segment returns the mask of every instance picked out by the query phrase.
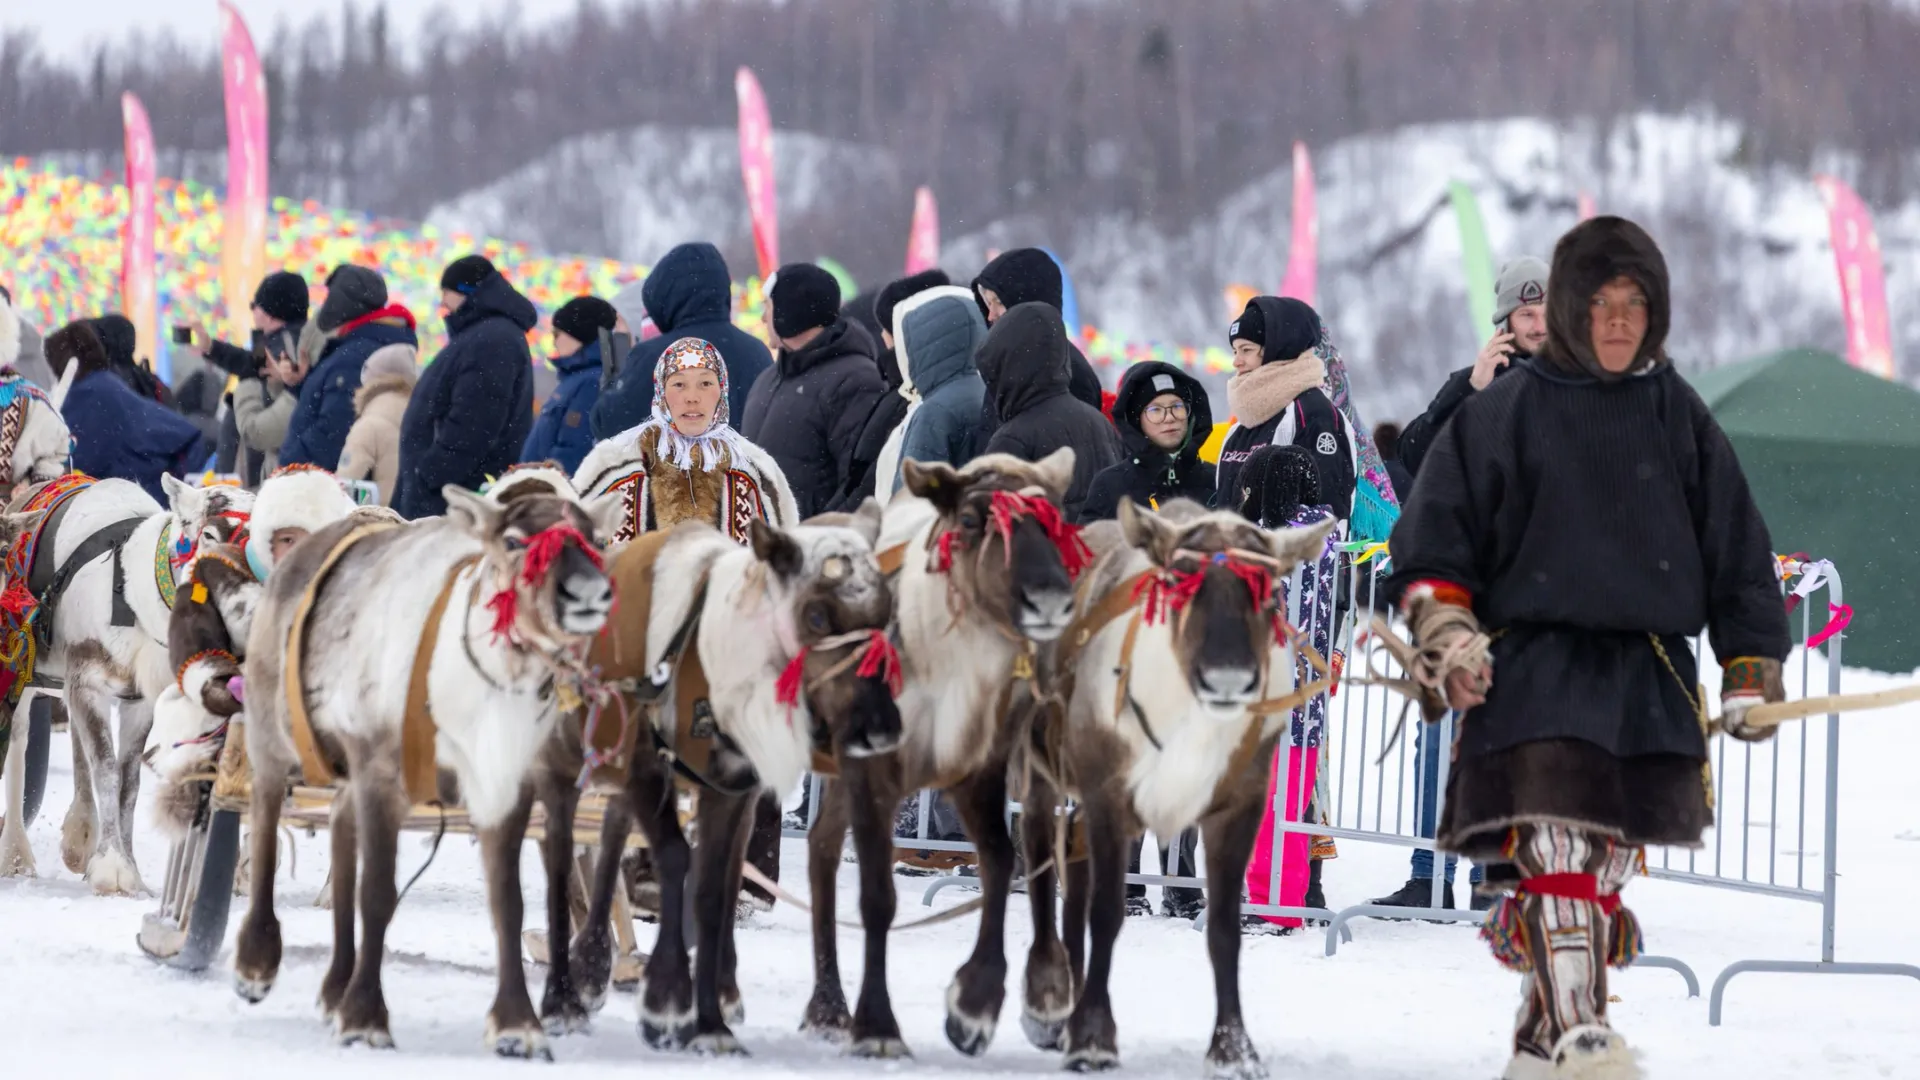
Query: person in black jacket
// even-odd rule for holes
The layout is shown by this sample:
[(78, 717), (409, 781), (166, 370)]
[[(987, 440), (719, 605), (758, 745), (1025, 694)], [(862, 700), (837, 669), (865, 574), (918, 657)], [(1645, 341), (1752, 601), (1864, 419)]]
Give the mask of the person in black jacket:
[[(732, 300), (729, 270), (719, 250), (712, 243), (694, 242), (673, 247), (655, 264), (639, 289), (645, 317), (661, 332), (656, 336), (636, 343), (612, 373), (613, 380), (599, 395), (590, 413), (591, 434), (596, 441), (606, 439), (650, 420), (655, 392), (653, 377), (660, 357), (671, 344), (686, 337), (709, 341), (719, 352), (727, 369), (730, 416), (745, 417), (747, 397), (759, 375), (772, 365), (767, 345), (731, 323)], [(628, 293), (623, 292), (614, 304), (638, 332), (643, 312), (622, 307)]]
[(781, 267), (769, 288), (772, 327), (782, 346), (774, 364), (755, 380), (747, 402), (740, 433), (773, 456), (790, 486), (802, 519), (823, 511), (847, 482), (861, 433), (879, 398), (888, 392), (875, 359), (877, 345), (860, 325), (841, 314), (838, 280), (819, 266), (802, 263)]
[(1619, 901), (1645, 846), (1696, 846), (1713, 822), (1707, 717), (1690, 640), (1705, 630), (1722, 665), (1720, 727), (1737, 740), (1765, 740), (1775, 729), (1746, 723), (1750, 708), (1785, 697), (1780, 668), (1791, 644), (1770, 537), (1729, 439), (1663, 351), (1671, 314), (1665, 257), (1643, 229), (1618, 217), (1596, 217), (1572, 229), (1556, 246), (1547, 294), (1548, 339), (1542, 351), (1467, 400), (1438, 434), (1391, 538), (1394, 569), (1386, 588), (1399, 599), (1416, 646), (1440, 665), (1415, 674), (1427, 692), (1461, 713), (1437, 838), (1438, 848), (1489, 863), (1488, 882), (1514, 888), (1487, 917), (1488, 939), (1503, 965), (1528, 969), (1506, 1076), (1636, 1076), (1631, 1050), (1608, 1026), (1607, 966), (1630, 964), (1639, 947), (1638, 926)]
[(1356, 480), (1355, 458), (1346, 422), (1323, 388), (1327, 370), (1319, 350), (1324, 337), (1319, 316), (1310, 306), (1296, 299), (1257, 295), (1228, 330), (1236, 374), (1228, 380), (1227, 391), (1235, 425), (1223, 442), (1217, 472), (1218, 505), (1237, 506), (1238, 474), (1255, 449), (1265, 445), (1297, 445), (1311, 453), (1317, 469), (1319, 498), (1342, 520), (1350, 516)]
[(1146, 361), (1129, 368), (1121, 381), (1113, 411), (1115, 423), (1126, 457), (1094, 478), (1082, 516), (1085, 521), (1112, 519), (1117, 515), (1119, 500), (1125, 496), (1141, 506), (1155, 508), (1171, 498), (1187, 498), (1204, 505), (1211, 504), (1216, 486), (1215, 466), (1199, 459), (1199, 449), (1214, 425), (1206, 389), (1187, 372), (1164, 362)]
[(1038, 461), (1064, 446), (1075, 450), (1074, 474), (1061, 509), (1070, 521), (1079, 521), (1094, 478), (1121, 459), (1119, 434), (1099, 410), (1075, 398), (1069, 390), (1071, 349), (1059, 311), (1046, 303), (1030, 302), (1009, 309), (996, 322), (978, 351), (976, 365), (986, 387), (986, 397), (1002, 420), (984, 452), (1009, 454), (1027, 461)]
[(377, 350), (394, 344), (417, 348), (414, 316), (404, 305), (390, 304), (385, 279), (371, 268), (346, 263), (334, 268), (327, 277), (327, 295), (313, 321), (302, 331), (301, 360), (313, 357), (309, 371), (281, 369), (281, 381), (298, 395), (278, 459), (279, 465), (310, 464), (331, 472), (338, 468), (348, 434), (358, 416), (355, 403), (365, 362)]
[[(250, 309), (254, 338), (251, 348), (242, 348), (214, 337), (208, 326), (193, 327), (191, 349), (220, 370), (239, 379), (265, 380), (270, 373), (267, 366), (268, 357), (292, 357), (309, 315), (310, 297), (307, 281), (298, 273), (282, 270), (268, 273), (257, 286)], [(238, 472), (242, 485), (253, 489), (264, 479), (266, 454), (242, 443), (232, 393), (224, 394), (218, 441), (220, 470)]]
[(526, 335), (538, 322), (535, 306), (508, 283), (483, 256), (467, 255), (447, 266), (441, 281), (450, 340), (421, 375), (402, 420), (400, 436), (400, 472), (393, 508), (409, 520), (443, 514), (446, 508), (441, 488), (450, 482), (474, 490), (515, 463), (533, 422), (532, 359)]
[(851, 512), (857, 509), (867, 496), (874, 495), (881, 481), (874, 468), (889, 438), (906, 419), (910, 402), (901, 389), (905, 382), (892, 329), (893, 313), (900, 302), (929, 289), (951, 284), (949, 276), (937, 268), (892, 281), (872, 296), (856, 296), (843, 313), (866, 328), (883, 346), (875, 360), (887, 391), (877, 400), (856, 442), (847, 480), (825, 510)]
[(137, 332), (131, 320), (121, 313), (114, 312), (90, 320), (90, 324), (107, 352), (112, 371), (141, 397), (172, 409), (175, 405), (171, 389), (162, 382), (147, 364), (137, 359)]
[[(1407, 425), (1400, 438), (1400, 459), (1410, 475), (1416, 474), (1438, 431), (1468, 397), (1490, 385), (1493, 379), (1507, 371), (1511, 362), (1535, 355), (1547, 342), (1546, 297), (1548, 266), (1536, 257), (1524, 256), (1510, 261), (1503, 267), (1496, 282), (1497, 298), (1494, 319), (1496, 330), (1471, 367), (1453, 372), (1430, 404), (1428, 410)], [(1396, 490), (1406, 495), (1396, 482)]]
[[(1036, 248), (1021, 248), (1002, 253), (987, 264), (971, 284), (971, 289), (989, 328), (1010, 309), (1023, 303), (1038, 302), (1063, 312), (1064, 283), (1059, 266), (1046, 251)], [(1071, 339), (1073, 328), (1069, 328), (1070, 391), (1074, 397), (1099, 411), (1103, 411), (1102, 384), (1098, 375)], [(1001, 419), (990, 394), (983, 404), (979, 445), (987, 445)]]

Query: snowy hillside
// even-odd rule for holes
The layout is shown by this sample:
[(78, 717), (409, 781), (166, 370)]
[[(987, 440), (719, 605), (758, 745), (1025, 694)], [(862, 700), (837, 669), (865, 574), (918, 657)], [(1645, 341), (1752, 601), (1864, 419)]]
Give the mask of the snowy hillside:
[[(674, 244), (695, 238), (713, 241), (727, 253), (739, 277), (751, 271), (751, 228), (743, 196), (737, 134), (733, 129), (688, 129), (648, 125), (624, 132), (576, 138), (496, 182), (433, 208), (425, 223), (447, 230), (508, 237), (551, 251), (589, 252), (648, 265)], [(805, 232), (807, 210), (828, 200), (857, 200), (898, 187), (897, 168), (886, 152), (804, 134), (775, 133), (773, 152), (786, 259), (835, 254), (793, 245)]]

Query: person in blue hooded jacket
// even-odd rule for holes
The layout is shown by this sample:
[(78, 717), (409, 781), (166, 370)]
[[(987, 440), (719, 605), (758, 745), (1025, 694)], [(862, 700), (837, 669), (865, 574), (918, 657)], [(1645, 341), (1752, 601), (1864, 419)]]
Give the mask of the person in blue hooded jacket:
[(81, 319), (46, 337), (44, 350), (56, 379), (66, 374), (69, 364), (78, 366), (61, 410), (73, 436), (72, 468), (95, 477), (127, 479), (138, 484), (164, 506), (168, 501), (160, 479), (164, 473), (180, 477), (197, 471), (212, 454), (212, 445), (192, 422), (155, 401), (139, 396), (115, 369), (106, 347), (88, 321)]
[(569, 475), (573, 474), (594, 444), (588, 417), (599, 396), (603, 365), (598, 333), (613, 330), (620, 319), (612, 304), (591, 295), (572, 298), (552, 315), (553, 354), (548, 361), (560, 377), (554, 391), (547, 399), (520, 453), (521, 462), (554, 461)]
[(603, 440), (649, 420), (654, 396), (653, 373), (661, 354), (675, 341), (693, 336), (711, 343), (720, 353), (728, 373), (730, 415), (744, 418), (748, 396), (759, 374), (773, 364), (770, 352), (762, 342), (731, 323), (732, 300), (728, 266), (717, 248), (709, 242), (679, 244), (660, 259), (644, 281), (641, 295), (647, 316), (660, 331), (660, 336), (636, 344), (620, 367), (615, 381), (602, 392), (591, 413), (591, 432), (594, 440)]
[(417, 348), (414, 317), (403, 305), (389, 304), (386, 283), (376, 270), (349, 264), (336, 267), (327, 277), (327, 294), (317, 315), (301, 332), (298, 364), (280, 366), (277, 374), (298, 396), (278, 458), (279, 465), (310, 464), (331, 472), (338, 470), (341, 454), (357, 415), (354, 404), (366, 360), (378, 349), (398, 343)]
[(533, 369), (527, 335), (538, 323), (537, 309), (483, 257), (475, 254), (456, 259), (443, 273), (441, 283), (450, 340), (421, 375), (402, 421), (400, 436), (400, 473), (393, 508), (409, 520), (444, 514), (446, 506), (441, 490), (449, 483), (475, 490), (516, 462), (533, 423)]

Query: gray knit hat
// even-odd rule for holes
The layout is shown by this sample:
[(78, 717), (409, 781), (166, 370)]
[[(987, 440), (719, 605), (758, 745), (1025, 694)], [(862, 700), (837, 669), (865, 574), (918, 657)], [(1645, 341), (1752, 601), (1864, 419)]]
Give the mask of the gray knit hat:
[(1545, 262), (1533, 256), (1522, 256), (1509, 261), (1501, 268), (1496, 281), (1496, 304), (1492, 322), (1497, 326), (1505, 323), (1514, 310), (1522, 306), (1545, 302), (1549, 267)]

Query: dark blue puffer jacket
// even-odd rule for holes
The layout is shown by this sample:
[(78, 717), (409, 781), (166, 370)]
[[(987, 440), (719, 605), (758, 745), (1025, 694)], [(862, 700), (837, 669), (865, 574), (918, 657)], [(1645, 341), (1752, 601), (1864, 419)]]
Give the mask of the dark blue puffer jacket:
[(672, 342), (689, 337), (701, 338), (716, 346), (727, 368), (730, 422), (737, 429), (742, 422), (749, 392), (760, 373), (773, 364), (766, 345), (731, 323), (731, 284), (727, 265), (715, 245), (700, 242), (678, 245), (660, 259), (642, 285), (642, 299), (648, 316), (662, 333), (658, 337), (636, 344), (620, 367), (618, 378), (601, 394), (591, 413), (593, 439), (602, 440), (647, 420), (652, 413), (653, 371), (660, 356)]
[(406, 344), (417, 348), (417, 338), (412, 327), (379, 322), (363, 324), (326, 343), (318, 363), (298, 387), (298, 397), (279, 456), (280, 465), (311, 464), (335, 472), (348, 434), (356, 418), (354, 399), (362, 381), (362, 369), (367, 358), (376, 350), (390, 344)]
[(168, 500), (160, 481), (162, 474), (188, 476), (205, 465), (213, 447), (190, 421), (154, 401), (140, 397), (113, 370), (99, 370), (76, 378), (61, 409), (74, 441), (73, 469), (98, 478), (118, 478), (136, 482), (164, 506)]
[(447, 509), (441, 488), (450, 483), (475, 490), (516, 462), (533, 423), (532, 361), (526, 335), (538, 322), (536, 307), (496, 272), (482, 282), (464, 304), (446, 319), (451, 340), (422, 373), (402, 421), (400, 436), (400, 473), (393, 508), (408, 519), (439, 515)]
[(549, 362), (560, 377), (554, 392), (548, 397), (521, 451), (520, 460), (524, 462), (555, 461), (571, 477), (594, 443), (589, 426), (589, 414), (599, 395), (603, 367), (599, 342), (595, 341), (568, 356), (551, 358)]

